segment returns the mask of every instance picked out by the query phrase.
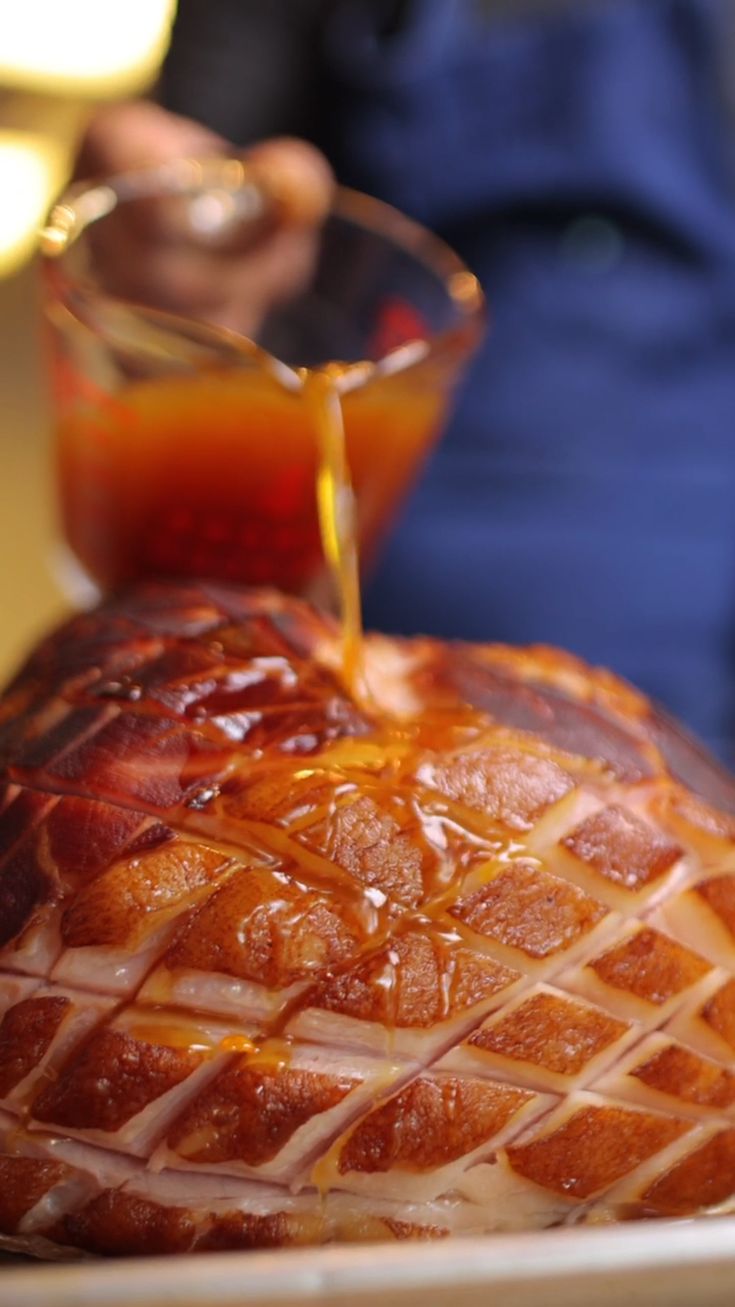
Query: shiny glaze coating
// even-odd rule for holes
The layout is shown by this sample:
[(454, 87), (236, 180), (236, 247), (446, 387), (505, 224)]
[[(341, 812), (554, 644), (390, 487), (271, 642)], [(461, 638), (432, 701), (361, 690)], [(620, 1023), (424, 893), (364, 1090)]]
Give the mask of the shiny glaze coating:
[(729, 1209), (735, 1185), (735, 782), (632, 688), (555, 650), (366, 639), (367, 693), (355, 698), (339, 679), (338, 632), (330, 621), (299, 601), (212, 585), (149, 585), (70, 621), (37, 649), (0, 702), (0, 1232), (3, 1247), (52, 1256), (267, 1247), (345, 1239), (404, 1238)]

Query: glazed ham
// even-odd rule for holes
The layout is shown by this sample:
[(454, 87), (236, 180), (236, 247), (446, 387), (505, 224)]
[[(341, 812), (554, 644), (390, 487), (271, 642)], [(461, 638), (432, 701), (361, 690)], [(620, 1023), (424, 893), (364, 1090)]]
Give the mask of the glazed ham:
[(152, 584), (71, 621), (33, 654), (0, 705), (0, 1231), (4, 1248), (47, 1256), (173, 1252), (484, 1231), (729, 1210), (735, 1191), (735, 783), (631, 687), (556, 651), (367, 639), (367, 692), (353, 697), (340, 682), (337, 629), (306, 605), (271, 594)]

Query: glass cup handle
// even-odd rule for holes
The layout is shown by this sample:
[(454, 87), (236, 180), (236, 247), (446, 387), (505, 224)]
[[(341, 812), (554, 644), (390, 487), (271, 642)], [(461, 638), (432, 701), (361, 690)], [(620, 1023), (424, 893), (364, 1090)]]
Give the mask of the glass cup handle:
[(241, 235), (247, 226), (258, 224), (268, 216), (273, 207), (271, 199), (254, 179), (250, 178), (236, 190), (220, 187), (203, 189), (187, 201), (187, 215), (189, 230), (199, 243), (217, 245), (230, 240), (237, 230)]
[(40, 248), (45, 257), (60, 257), (89, 225), (111, 215), (120, 204), (133, 199), (165, 199), (176, 204), (166, 210), (167, 236), (183, 238), (213, 246), (225, 244), (236, 236), (241, 237), (276, 213), (277, 201), (246, 161), (234, 158), (213, 157), (209, 159), (176, 158), (153, 169), (142, 168), (120, 175), (110, 183), (104, 182), (90, 187), (88, 183), (80, 183), (70, 188), (63, 200), (53, 207), (47, 223), (40, 233)]

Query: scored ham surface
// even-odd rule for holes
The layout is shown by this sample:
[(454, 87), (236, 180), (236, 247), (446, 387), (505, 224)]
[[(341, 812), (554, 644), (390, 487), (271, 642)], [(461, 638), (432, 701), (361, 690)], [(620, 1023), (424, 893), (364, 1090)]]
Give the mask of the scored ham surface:
[(366, 656), (371, 695), (355, 701), (339, 682), (337, 628), (306, 605), (268, 593), (151, 584), (68, 623), (36, 651), (0, 703), (0, 1244), (46, 1256), (262, 1247), (358, 1238), (400, 1238), (726, 1210), (735, 1199), (735, 783), (632, 688), (559, 652), (368, 638)]

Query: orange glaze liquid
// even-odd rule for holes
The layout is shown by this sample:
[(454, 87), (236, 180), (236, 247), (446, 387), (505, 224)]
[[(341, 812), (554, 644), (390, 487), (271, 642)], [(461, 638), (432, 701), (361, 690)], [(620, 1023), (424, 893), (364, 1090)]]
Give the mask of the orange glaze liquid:
[(150, 1021), (143, 1020), (129, 1027), (125, 1033), (137, 1041), (194, 1053), (203, 1053), (210, 1057), (217, 1049), (217, 1041), (209, 1031), (192, 1023), (191, 1015), (187, 1013), (185, 1022), (180, 1020), (175, 1010), (163, 1010), (164, 1019), (156, 1019), (159, 1015), (160, 1009), (152, 1009)]
[(362, 684), (362, 626), (357, 527), (355, 512), (355, 500), (347, 457), (342, 401), (338, 389), (340, 368), (303, 372), (304, 399), (312, 415), (318, 442), (319, 460), (316, 482), (316, 496), (322, 548), (331, 572), (339, 599), (342, 628), (342, 677), (350, 689), (358, 692)]
[(136, 382), (113, 394), (75, 375), (62, 363), (56, 379), (61, 416), (58, 439), (62, 516), (67, 541), (88, 572), (106, 590), (146, 576), (199, 576), (257, 585), (272, 585), (284, 591), (324, 599), (325, 557), (334, 576), (337, 604), (344, 621), (344, 670), (351, 686), (359, 679), (360, 621), (358, 554), (368, 559), (440, 425), (447, 397), (445, 370), (427, 360), (400, 374), (376, 376), (339, 398), (336, 387), (341, 365), (302, 375), (303, 391), (290, 390), (262, 366), (239, 370), (213, 367), (195, 374)]

